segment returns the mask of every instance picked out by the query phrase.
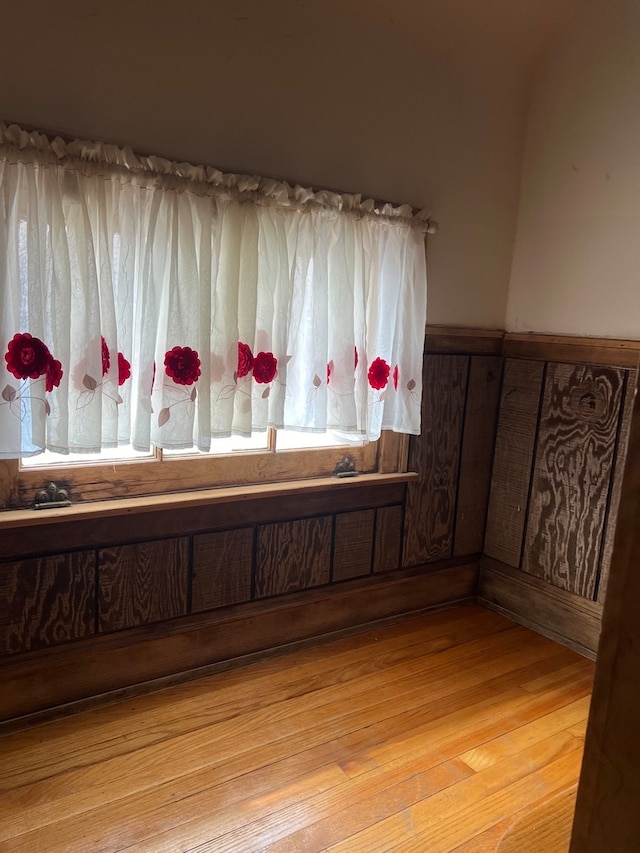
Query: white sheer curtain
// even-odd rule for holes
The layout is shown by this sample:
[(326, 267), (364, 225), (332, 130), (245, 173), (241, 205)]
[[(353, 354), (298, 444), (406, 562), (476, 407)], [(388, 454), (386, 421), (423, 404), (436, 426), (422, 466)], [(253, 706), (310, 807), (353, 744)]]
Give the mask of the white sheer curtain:
[(321, 432), (332, 429), (349, 436), (377, 439), (382, 428), (415, 434), (420, 430), (421, 368), (426, 314), (425, 217), (413, 217), (408, 206), (376, 208), (373, 202), (210, 169), (134, 155), (130, 150), (95, 143), (65, 142), (0, 124), (0, 345), (4, 346), (0, 374), (0, 458), (13, 458), (42, 452), (93, 452), (127, 443), (142, 451), (150, 447), (208, 449), (212, 438), (273, 428)]

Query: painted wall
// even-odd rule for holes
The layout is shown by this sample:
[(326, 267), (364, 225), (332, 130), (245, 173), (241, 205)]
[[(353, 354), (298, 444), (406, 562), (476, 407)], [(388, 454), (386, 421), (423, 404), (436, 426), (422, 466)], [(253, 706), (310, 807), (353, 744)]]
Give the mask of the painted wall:
[(639, 339), (640, 335), (640, 3), (636, 0), (611, 0), (593, 3), (588, 13), (576, 18), (542, 67), (536, 83), (528, 125), (521, 199), (506, 320), (507, 331), (531, 331)]
[(429, 245), (429, 322), (492, 328), (503, 326), (514, 235), (529, 84), (542, 50), (579, 0), (537, 0), (515, 4), (510, 0), (458, 0), (454, 3), (406, 0), (313, 0), (180, 0), (109, 0), (42, 0), (36, 4), (11, 0), (3, 6), (3, 69), (0, 79), (0, 118), (72, 135), (129, 144), (139, 151), (350, 191), (431, 208), (442, 229)]

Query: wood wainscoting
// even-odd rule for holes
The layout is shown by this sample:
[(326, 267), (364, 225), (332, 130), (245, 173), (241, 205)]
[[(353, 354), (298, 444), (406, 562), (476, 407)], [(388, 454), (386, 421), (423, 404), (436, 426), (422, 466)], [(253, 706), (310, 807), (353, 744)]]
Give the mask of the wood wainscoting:
[(381, 464), (381, 473), (345, 481), (331, 479), (241, 487), (99, 503), (78, 503), (54, 517), (25, 510), (0, 514), (0, 679), (0, 721), (35, 714), (63, 705), (162, 679), (174, 679), (332, 633), (351, 630), (401, 614), (479, 596), (481, 602), (588, 655), (595, 655), (619, 503), (640, 343), (514, 335), (499, 332), (429, 328), (425, 343), (422, 433), (408, 441), (408, 473), (403, 473), (400, 442)]
[(638, 372), (640, 343), (531, 335), (506, 335), (503, 348), (504, 368), (490, 496), (479, 586), (479, 601), (591, 657), (596, 655), (626, 458), (630, 420)]
[(409, 472), (383, 473), (398, 460), (382, 460), (382, 473), (345, 480), (327, 479), (166, 495), (100, 503), (82, 502), (57, 512), (10, 511), (0, 515), (0, 596), (5, 608), (0, 610), (0, 720), (23, 718), (94, 697), (184, 678), (336, 632), (349, 632), (390, 617), (475, 598), (490, 480), (500, 383), (502, 333), (434, 330), (427, 337), (424, 366), (424, 432), (408, 441)]

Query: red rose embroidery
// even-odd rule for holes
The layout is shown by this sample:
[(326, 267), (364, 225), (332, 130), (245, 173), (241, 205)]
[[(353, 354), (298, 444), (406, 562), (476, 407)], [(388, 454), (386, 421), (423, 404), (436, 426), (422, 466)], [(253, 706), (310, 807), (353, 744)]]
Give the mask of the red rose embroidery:
[(61, 362), (50, 356), (46, 371), (45, 388), (47, 392), (53, 391), (53, 387), (59, 387), (63, 374)]
[(277, 370), (277, 361), (272, 352), (260, 352), (255, 357), (253, 363), (253, 375), (256, 382), (264, 384), (271, 382), (275, 377)]
[(201, 362), (197, 352), (188, 347), (183, 347), (175, 346), (171, 350), (166, 352), (164, 362), (167, 375), (172, 378), (175, 383), (183, 385), (190, 385), (196, 382), (201, 373), (200, 366)]
[(252, 369), (254, 362), (253, 355), (250, 346), (239, 341), (238, 347), (237, 377), (241, 378), (249, 374)]
[(40, 339), (33, 337), (28, 333), (14, 335), (13, 339), (9, 343), (5, 358), (8, 370), (18, 379), (24, 379), (28, 378), (35, 379), (45, 374), (52, 357), (47, 347)]
[(327, 386), (330, 382), (330, 378), (333, 370), (333, 361), (330, 361), (327, 365)]
[(103, 376), (107, 374), (110, 366), (110, 352), (104, 336), (101, 336), (101, 347), (102, 369), (102, 374)]
[(390, 372), (390, 367), (384, 359), (377, 357), (371, 364), (368, 371), (368, 380), (371, 387), (377, 390), (381, 390), (387, 385)]
[(357, 368), (359, 359), (358, 354), (357, 347), (354, 346), (354, 370)]
[(397, 364), (394, 368), (393, 373), (393, 386), (396, 391), (398, 387), (399, 369)]
[(131, 377), (130, 363), (124, 356), (122, 352), (118, 352), (118, 384), (119, 386), (123, 385), (126, 380)]

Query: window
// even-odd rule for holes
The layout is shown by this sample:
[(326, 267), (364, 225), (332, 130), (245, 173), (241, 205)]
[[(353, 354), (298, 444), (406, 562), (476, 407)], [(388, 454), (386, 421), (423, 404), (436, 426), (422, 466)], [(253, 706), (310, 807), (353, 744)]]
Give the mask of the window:
[(398, 460), (402, 459), (406, 443), (402, 435), (384, 432), (379, 441), (353, 446), (340, 445), (311, 448), (292, 448), (278, 451), (273, 447), (218, 455), (194, 453), (175, 454), (157, 450), (143, 459), (137, 457), (129, 460), (65, 462), (43, 465), (33, 464), (33, 460), (11, 460), (0, 465), (6, 475), (5, 504), (11, 506), (32, 504), (36, 493), (51, 480), (70, 488), (73, 500), (102, 500), (117, 497), (132, 497), (198, 489), (304, 479), (330, 476), (345, 454), (352, 458), (358, 473), (388, 472), (398, 470)]
[[(422, 343), (426, 321), (425, 214), (414, 216), (409, 206), (376, 205), (359, 197), (318, 192), (260, 178), (223, 174), (214, 169), (140, 157), (114, 146), (57, 140), (0, 124), (1, 269), (0, 340), (3, 346), (0, 382), (0, 460), (6, 460), (8, 493), (23, 489), (44, 469), (15, 460), (43, 453), (84, 454), (132, 448), (131, 460), (65, 465), (64, 472), (82, 498), (112, 493), (119, 482), (124, 493), (147, 493), (173, 487), (186, 488), (325, 474), (335, 466), (336, 448), (301, 449), (298, 434), (335, 433), (356, 444), (360, 470), (374, 470), (382, 430), (417, 435), (420, 425)], [(211, 450), (234, 435), (247, 442), (254, 433), (268, 436), (265, 447), (211, 454)]]

